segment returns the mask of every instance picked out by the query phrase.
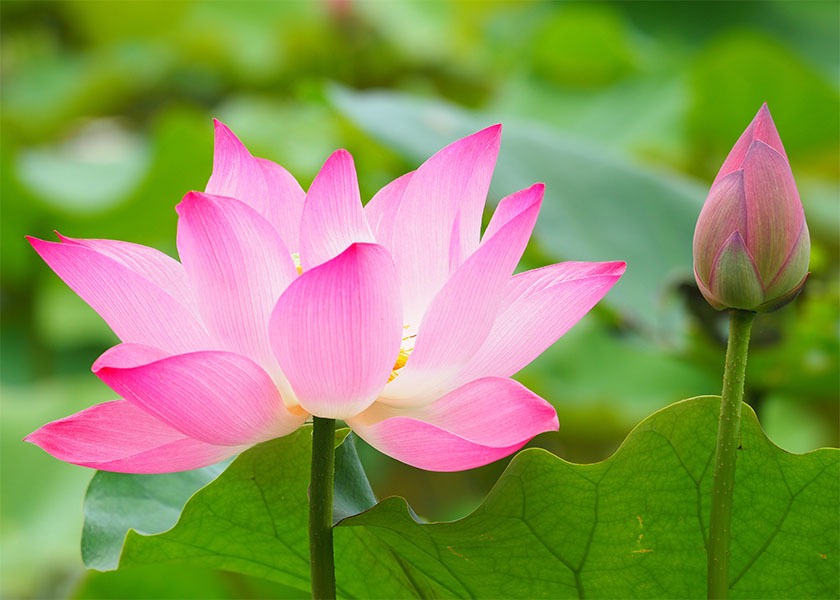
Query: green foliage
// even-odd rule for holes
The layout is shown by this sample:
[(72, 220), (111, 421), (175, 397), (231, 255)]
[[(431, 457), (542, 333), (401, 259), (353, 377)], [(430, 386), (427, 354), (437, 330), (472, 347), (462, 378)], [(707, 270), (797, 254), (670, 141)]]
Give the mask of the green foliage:
[[(591, 465), (573, 465), (542, 450), (527, 450), (515, 458), (481, 506), (467, 517), (450, 523), (420, 523), (401, 498), (391, 498), (338, 523), (336, 542), (338, 589), (342, 597), (703, 597), (705, 593), (705, 541), (719, 398), (703, 397), (676, 403), (641, 422), (611, 459)], [(219, 568), (268, 579), (304, 592), (308, 591), (308, 567), (305, 525), (309, 429), (244, 452), (221, 476), (190, 498), (176, 527), (152, 537), (128, 532), (119, 567), (181, 563)], [(736, 483), (732, 553), (732, 596), (738, 598), (832, 597), (838, 594), (840, 521), (837, 516), (840, 451), (823, 449), (804, 455), (789, 455), (767, 440), (750, 408), (745, 407)], [(99, 483), (124, 493), (120, 480), (131, 476), (114, 475)], [(125, 503), (127, 514), (118, 527), (142, 516)], [(340, 487), (347, 485), (352, 453), (346, 459)], [(357, 471), (351, 477), (364, 490), (363, 472)], [(88, 519), (100, 509), (87, 503)], [(352, 512), (368, 507), (364, 500)]]
[(97, 472), (90, 483), (85, 498), (85, 522), (82, 534), (82, 557), (86, 566), (93, 569), (107, 570), (116, 568), (126, 531), (130, 528), (141, 533), (159, 533), (175, 525), (186, 502), (195, 491), (210, 482), (224, 470), (225, 462), (205, 468), (178, 474), (146, 475), (119, 474), (101, 471)]
[[(78, 568), (79, 497), (90, 474), (80, 468), (62, 465), (19, 440), (36, 427), (113, 396), (87, 372), (92, 361), (116, 339), (96, 315), (48, 270), (22, 238), (28, 234), (49, 238), (54, 228), (70, 236), (127, 239), (175, 254), (175, 205), (189, 189), (202, 189), (211, 170), (212, 116), (229, 123), (255, 153), (286, 165), (305, 188), (331, 150), (344, 146), (355, 156), (364, 199), (469, 128), (503, 121), (506, 130), (491, 200), (537, 181), (548, 183), (545, 207), (522, 267), (531, 268), (561, 259), (629, 259), (628, 273), (604, 304), (519, 377), (558, 407), (562, 434), (538, 440), (563, 456), (588, 463), (606, 457), (640, 418), (675, 398), (720, 391), (722, 320), (695, 295), (691, 273), (690, 238), (699, 203), (729, 147), (764, 100), (769, 102), (792, 163), (812, 234), (811, 276), (802, 296), (789, 309), (757, 319), (747, 381), (748, 396), (770, 438), (790, 450), (839, 444), (840, 405), (837, 401), (840, 251), (838, 185), (838, 3), (811, 0), (681, 4), (625, 2), (583, 3), (370, 1), (338, 2), (30, 2), (0, 1), (0, 213), (0, 352), (2, 475), (0, 490), (0, 597), (63, 597)], [(156, 578), (172, 582), (171, 595), (186, 597), (190, 578), (199, 578), (194, 597), (288, 597), (287, 590), (201, 568), (183, 570), (157, 566), (93, 576), (77, 593), (81, 598), (167, 597)], [(501, 464), (463, 474), (419, 474), (371, 452), (362, 453), (376, 490), (397, 490), (428, 515), (462, 515), (476, 505), (498, 475)], [(169, 523), (180, 507), (167, 508)]]

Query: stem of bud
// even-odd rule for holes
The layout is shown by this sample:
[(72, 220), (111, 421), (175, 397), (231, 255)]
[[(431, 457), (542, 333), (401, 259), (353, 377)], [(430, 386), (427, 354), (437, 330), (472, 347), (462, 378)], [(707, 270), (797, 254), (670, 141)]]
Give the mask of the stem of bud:
[(711, 504), (710, 527), (707, 548), (708, 598), (723, 600), (728, 597), (732, 502), (734, 490), (737, 452), (740, 444), (740, 423), (748, 349), (752, 324), (756, 313), (750, 311), (731, 309), (730, 314), (730, 331), (726, 355), (717, 443)]

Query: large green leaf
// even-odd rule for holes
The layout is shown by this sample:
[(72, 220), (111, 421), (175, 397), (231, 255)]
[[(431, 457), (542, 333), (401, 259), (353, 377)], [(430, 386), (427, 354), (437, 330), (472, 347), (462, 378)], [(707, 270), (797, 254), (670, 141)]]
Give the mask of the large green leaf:
[[(556, 259), (591, 260), (626, 260), (629, 274), (618, 283), (606, 300), (622, 307), (629, 316), (651, 327), (665, 328), (660, 318), (663, 286), (677, 277), (691, 277), (691, 238), (705, 192), (705, 188), (674, 173), (663, 173), (631, 162), (613, 150), (551, 130), (542, 125), (506, 120), (502, 146), (490, 193), (497, 199), (540, 180), (546, 182), (546, 198), (534, 233), (540, 247)], [(501, 117), (469, 112), (449, 104), (390, 92), (359, 93), (337, 88), (330, 93), (336, 107), (362, 129), (418, 163), (453, 140), (496, 122)]]
[[(541, 450), (524, 451), (514, 461), (479, 510), (458, 522), (423, 525), (411, 519), (401, 499), (388, 499), (374, 509), (341, 523), (354, 528), (355, 543), (371, 547), (379, 543), (385, 568), (394, 559), (439, 595), (462, 597), (703, 597), (705, 593), (705, 541), (718, 397), (704, 397), (677, 403), (649, 417), (632, 432), (618, 452), (605, 462), (589, 465), (572, 465)], [(752, 411), (745, 406), (741, 451), (738, 460), (732, 551), (732, 596), (748, 598), (837, 597), (840, 578), (838, 557), (840, 452), (825, 449), (798, 457), (781, 451), (764, 436)]]
[[(306, 529), (311, 430), (305, 427), (294, 434), (260, 446), (242, 455), (227, 468), (225, 463), (193, 471), (161, 475), (139, 475), (98, 472), (89, 486), (85, 500), (85, 522), (82, 541), (82, 557), (89, 568), (107, 570), (132, 562), (166, 563), (160, 552), (201, 565), (270, 578), (271, 573), (259, 565), (263, 560), (269, 568), (275, 560), (286, 563), (285, 576), (273, 579), (299, 590), (308, 591), (308, 541)], [(337, 432), (335, 499), (335, 517), (340, 520), (374, 506), (375, 500), (347, 430)], [(155, 560), (144, 560), (143, 548), (132, 556), (130, 543), (126, 546), (128, 557), (121, 556), (127, 533), (130, 537), (163, 532), (176, 524), (183, 509), (185, 513), (162, 546), (158, 543), (162, 538), (154, 538)], [(218, 476), (220, 483), (195, 493)], [(254, 558), (250, 565), (243, 555)], [(239, 542), (231, 544), (232, 533)], [(194, 493), (194, 499), (185, 507), (186, 502)]]
[[(611, 459), (592, 465), (573, 465), (542, 450), (528, 450), (517, 456), (481, 506), (473, 514), (452, 523), (421, 524), (414, 519), (403, 499), (389, 498), (367, 511), (340, 522), (336, 532), (338, 591), (343, 597), (702, 597), (705, 593), (705, 533), (719, 398), (704, 397), (676, 403), (641, 422)], [(264, 577), (302, 591), (308, 591), (306, 516), (309, 451), (308, 429), (257, 447), (241, 455), (223, 474), (192, 497), (174, 529), (152, 537), (129, 532), (119, 566), (183, 562)], [(840, 452), (828, 448), (803, 455), (791, 455), (777, 448), (764, 435), (752, 411), (745, 405), (736, 489), (732, 552), (732, 597), (835, 597), (839, 591), (840, 520), (837, 515), (840, 504)]]

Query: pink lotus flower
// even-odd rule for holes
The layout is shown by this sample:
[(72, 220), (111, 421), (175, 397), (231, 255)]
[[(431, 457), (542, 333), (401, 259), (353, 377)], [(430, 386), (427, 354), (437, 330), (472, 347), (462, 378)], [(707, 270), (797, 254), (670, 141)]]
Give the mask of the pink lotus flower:
[(795, 298), (805, 283), (810, 255), (810, 239), (803, 209), (785, 150), (765, 103), (731, 150), (713, 183), (697, 222), (693, 243), (695, 278), (704, 297), (716, 309), (733, 308), (757, 311), (769, 311), (780, 307)]
[(540, 432), (558, 429), (557, 414), (550, 404), (509, 377), (542, 352), (596, 304), (624, 272), (624, 263), (562, 263), (512, 276), (536, 220), (544, 190), (541, 183), (502, 199), (483, 236), (479, 236), (482, 211), (499, 147), (500, 126), (491, 127), (447, 146), (416, 170), (388, 184), (363, 209), (352, 157), (339, 149), (327, 160), (306, 195), (290, 174), (275, 163), (253, 157), (227, 127), (217, 122), (213, 172), (205, 192), (189, 192), (178, 206), (177, 244), (181, 263), (153, 249), (124, 242), (60, 238), (60, 242), (29, 240), (48, 265), (108, 323), (122, 343), (102, 354), (92, 370), (121, 397), (48, 424), (26, 438), (58, 458), (79, 465), (111, 471), (153, 473), (191, 469), (214, 463), (260, 442), (295, 431), (311, 415), (345, 420), (355, 432), (384, 453), (422, 469), (446, 471), (471, 469), (511, 454)]

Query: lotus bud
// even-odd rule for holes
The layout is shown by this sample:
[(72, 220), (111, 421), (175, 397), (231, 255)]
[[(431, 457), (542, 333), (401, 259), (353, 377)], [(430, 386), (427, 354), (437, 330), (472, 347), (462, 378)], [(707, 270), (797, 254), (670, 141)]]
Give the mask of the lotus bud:
[(694, 267), (696, 281), (705, 299), (716, 309), (732, 308), (761, 312), (774, 310), (793, 300), (801, 290), (807, 277), (810, 252), (810, 240), (803, 209), (785, 151), (768, 109), (765, 103), (728, 155), (712, 185), (697, 222), (693, 243)]

